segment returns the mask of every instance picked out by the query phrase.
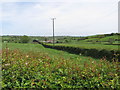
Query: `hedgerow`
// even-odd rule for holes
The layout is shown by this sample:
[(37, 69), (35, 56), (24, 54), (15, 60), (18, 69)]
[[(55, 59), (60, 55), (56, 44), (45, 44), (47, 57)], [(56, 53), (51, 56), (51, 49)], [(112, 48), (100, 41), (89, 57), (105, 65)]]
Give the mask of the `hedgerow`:
[(90, 56), (94, 58), (100, 58), (98, 59), (105, 58), (110, 61), (112, 61), (114, 59), (120, 61), (120, 51), (118, 50), (112, 50), (100, 49), (102, 50), (96, 49), (89, 49), (77, 47), (71, 46), (62, 46), (64, 45), (60, 46), (56, 45), (56, 46), (45, 44), (42, 43), (43, 46), (47, 48), (53, 48), (54, 49), (66, 51), (71, 53), (78, 54), (85, 56)]

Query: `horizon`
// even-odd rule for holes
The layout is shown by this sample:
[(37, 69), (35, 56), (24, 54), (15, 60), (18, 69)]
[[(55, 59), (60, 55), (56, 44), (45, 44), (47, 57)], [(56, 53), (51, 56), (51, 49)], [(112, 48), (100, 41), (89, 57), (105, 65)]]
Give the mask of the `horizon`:
[[(57, 37), (85, 37), (98, 35), (100, 35), (111, 34), (113, 33), (107, 33), (103, 34), (97, 34), (85, 36), (76, 36), (70, 35), (72, 36), (54, 36)], [(52, 35), (50, 36), (37, 36), (33, 35), (29, 37), (54, 37)], [(1, 35), (4, 36), (24, 36), (24, 35)], [(120, 34), (119, 32), (117, 32), (113, 34), (119, 33)], [(25, 36), (29, 36), (30, 35), (26, 35)]]

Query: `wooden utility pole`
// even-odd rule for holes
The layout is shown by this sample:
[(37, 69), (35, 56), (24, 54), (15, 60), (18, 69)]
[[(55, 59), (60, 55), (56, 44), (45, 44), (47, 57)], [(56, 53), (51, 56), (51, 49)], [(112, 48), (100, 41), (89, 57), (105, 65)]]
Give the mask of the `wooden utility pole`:
[(118, 33), (120, 33), (120, 0), (118, 3)]
[(53, 47), (55, 43), (54, 32), (54, 20), (57, 18), (52, 18), (53, 24)]

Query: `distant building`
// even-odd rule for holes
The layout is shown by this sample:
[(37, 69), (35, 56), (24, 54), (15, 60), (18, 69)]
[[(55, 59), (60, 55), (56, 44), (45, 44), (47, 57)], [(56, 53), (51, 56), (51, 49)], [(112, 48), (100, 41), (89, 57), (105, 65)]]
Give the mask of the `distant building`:
[[(45, 41), (41, 41), (43, 42), (48, 43), (53, 43), (53, 40), (49, 40)], [(56, 44), (56, 41), (55, 42)]]

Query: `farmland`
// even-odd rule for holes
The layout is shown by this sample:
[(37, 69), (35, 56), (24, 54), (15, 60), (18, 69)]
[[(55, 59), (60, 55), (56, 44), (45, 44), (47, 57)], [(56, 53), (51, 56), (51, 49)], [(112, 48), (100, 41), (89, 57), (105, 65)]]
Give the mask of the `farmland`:
[[(112, 50), (118, 50), (118, 45), (110, 45), (96, 44), (91, 44), (90, 42), (90, 44), (82, 42), (78, 43), (80, 44), (75, 43), (77, 44), (71, 44), (73, 43), (69, 44), (68, 43), (62, 44), (54, 44), (57, 46), (67, 46), (76, 47), (90, 49), (96, 49), (103, 50), (101, 49)], [(50, 45), (52, 45), (51, 43)]]
[[(120, 88), (120, 72), (120, 64), (117, 60), (119, 59), (117, 58), (111, 59), (111, 62), (107, 60), (106, 59), (105, 57), (98, 59), (87, 56), (78, 55), (69, 53), (64, 51), (47, 48), (44, 47), (40, 44), (30, 43), (32, 42), (26, 43), (19, 43), (15, 42), (20, 39), (18, 37), (17, 39), (14, 43), (15, 38), (14, 40), (12, 39), (10, 43), (4, 42), (2, 44), (2, 77), (2, 87), (5, 88), (97, 88), (95, 89), (102, 88), (109, 88), (116, 89)], [(76, 47), (83, 48), (91, 49), (92, 48), (99, 49), (114, 50), (114, 51), (118, 50), (118, 45), (104, 45), (104, 41), (103, 43), (102, 41), (100, 45), (97, 41), (94, 45), (93, 42), (79, 41), (78, 43), (78, 37), (74, 37), (75, 41), (71, 39), (71, 42), (57, 43), (56, 42), (55, 46), (59, 45)], [(57, 40), (62, 40), (63, 38), (69, 41), (70, 38), (61, 37)], [(4, 40), (9, 40), (11, 37), (6, 38), (5, 36)], [(40, 38), (39, 36), (40, 40), (44, 40), (44, 37)], [(108, 40), (105, 36), (106, 39), (101, 39), (106, 41)], [(53, 45), (51, 44), (46, 44), (49, 45)], [(118, 40), (119, 42), (118, 38), (115, 42)]]

